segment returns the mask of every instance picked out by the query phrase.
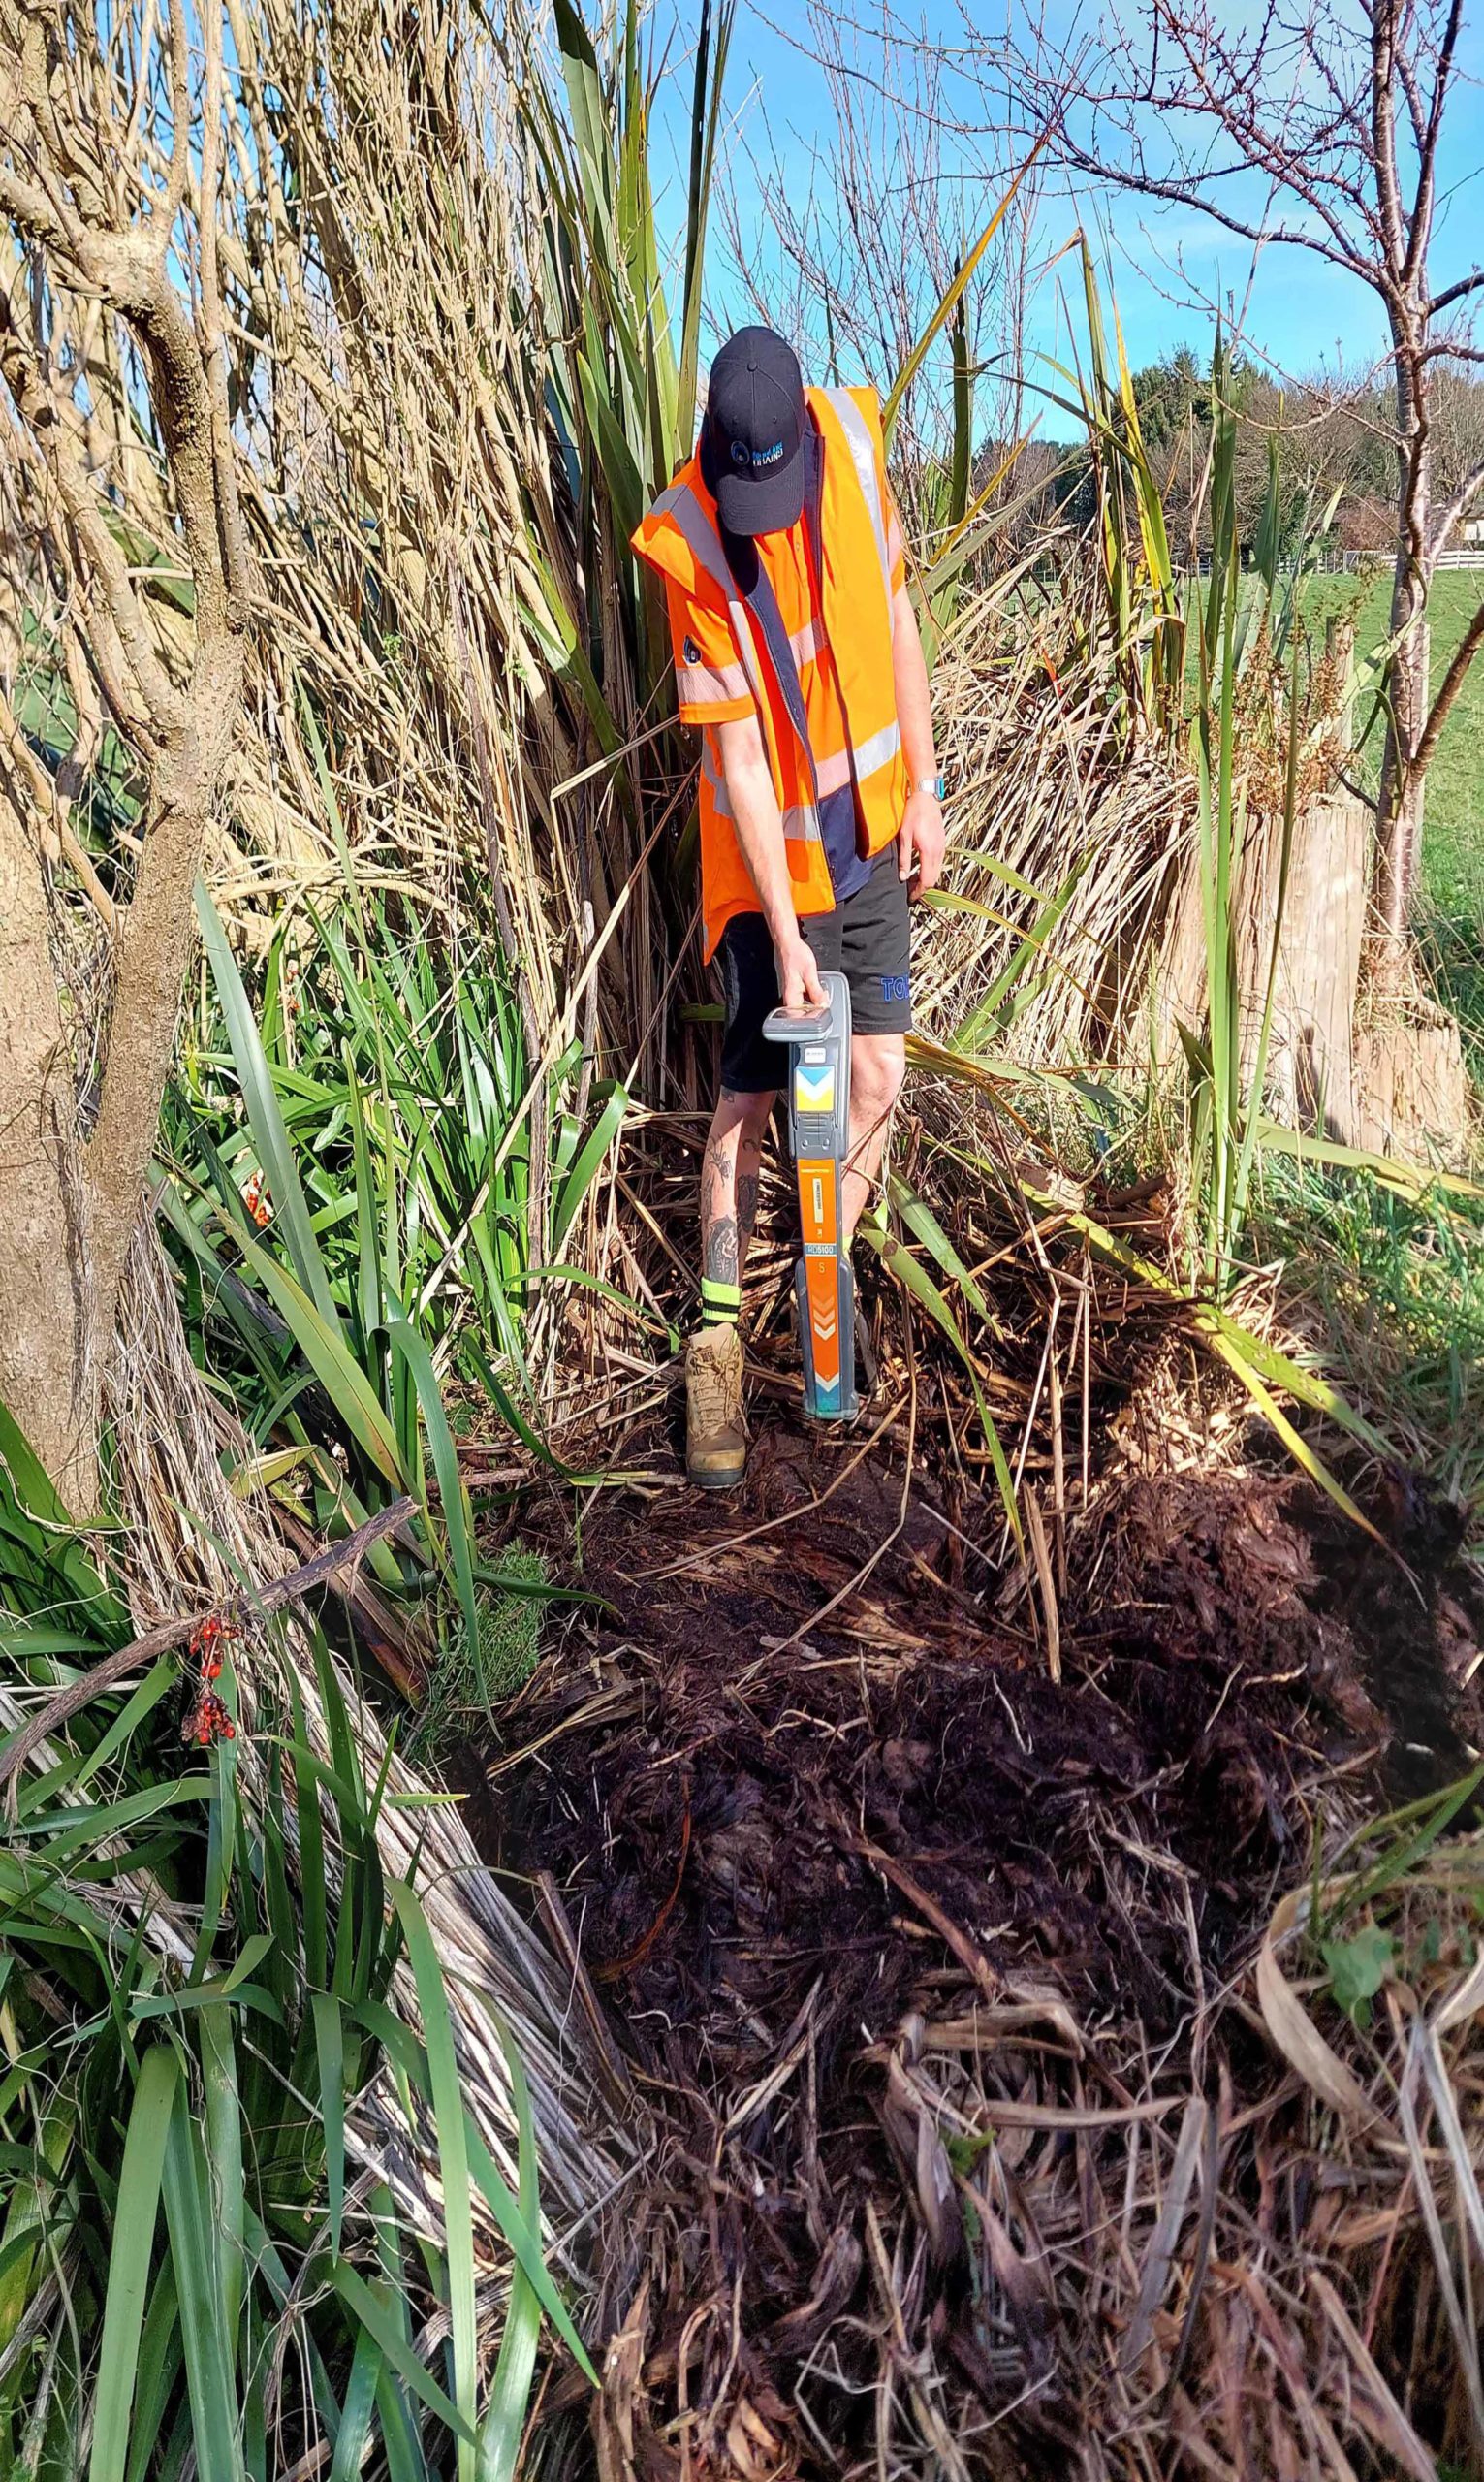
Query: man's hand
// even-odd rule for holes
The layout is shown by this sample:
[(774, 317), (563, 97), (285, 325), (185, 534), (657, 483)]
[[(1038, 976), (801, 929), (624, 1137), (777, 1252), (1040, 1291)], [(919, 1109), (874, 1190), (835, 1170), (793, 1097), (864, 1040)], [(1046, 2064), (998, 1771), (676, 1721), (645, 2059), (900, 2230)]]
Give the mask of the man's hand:
[(934, 792), (916, 789), (909, 798), (899, 838), (899, 872), (902, 880), (915, 880), (912, 894), (921, 894), (936, 885), (941, 872), (946, 837), (942, 809)]
[(810, 948), (795, 927), (791, 936), (786, 934), (774, 943), (781, 1007), (795, 1012), (806, 1005), (824, 1006), (826, 1001), (816, 962)]

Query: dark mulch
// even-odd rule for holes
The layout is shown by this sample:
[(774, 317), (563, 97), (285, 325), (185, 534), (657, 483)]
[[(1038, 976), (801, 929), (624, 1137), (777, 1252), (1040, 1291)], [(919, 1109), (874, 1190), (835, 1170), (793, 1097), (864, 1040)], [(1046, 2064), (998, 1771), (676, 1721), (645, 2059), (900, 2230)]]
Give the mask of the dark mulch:
[(735, 1538), (806, 1501), (832, 1470), (787, 1437), (760, 1458), (743, 1493), (722, 1505), (677, 1493), (604, 1496), (584, 1525), (583, 1575), (613, 1607), (603, 1626), (579, 1630), (504, 1720), (508, 1745), (547, 1744), (473, 1804), (484, 1844), (504, 1867), (545, 1866), (582, 1915), (584, 1954), (599, 1972), (621, 1964), (625, 2021), (662, 2014), (672, 2030), (702, 2025), (725, 1989), (746, 2007), (775, 2008), (827, 1957), (870, 2016), (892, 2010), (920, 1959), (908, 1949), (888, 1968), (881, 1936), (902, 1902), (859, 1847), (864, 1838), (894, 1854), (994, 1960), (1044, 1954), (1082, 2006), (1136, 1999), (1152, 2029), (1189, 1999), (1164, 1896), (1131, 1899), (1121, 1862), (1110, 1867), (1103, 1830), (1190, 1872), (1201, 1949), (1219, 1969), (1279, 1879), (1304, 1867), (1314, 1801), (1369, 1755), (1399, 1798), (1463, 1772), (1479, 1724), (1475, 1690), (1459, 1697), (1478, 1620), (1447, 1514), (1398, 1489), (1388, 1518), (1414, 1569), (1365, 1541), (1310, 1484), (1289, 1479), (1176, 1477), (1128, 1484), (1085, 1549), (1073, 1540), (1057, 1684), (1024, 1604), (1017, 1628), (997, 1616), (985, 1564), (954, 1543), (929, 1500), (914, 1496), (900, 1538), (837, 1612), (813, 1617), (879, 1549), (900, 1515), (900, 1478), (867, 1463), (824, 1505), (749, 1543)]
[[(667, 2135), (614, 2307), (616, 2319), (648, 2267), (634, 2342), (635, 2471), (674, 2474), (677, 2392), (694, 2412), (695, 2473), (872, 2470), (882, 2383), (863, 2214), (934, 2235), (882, 2063), (921, 2016), (1055, 1989), (1130, 2076), (1131, 2043), (1152, 2076), (1242, 1963), (1279, 1892), (1306, 1875), (1316, 1817), (1340, 1821), (1384, 1791), (1402, 1798), (1461, 1773), (1482, 1733), (1477, 1681), (1465, 1688), (1482, 1621), (1447, 1515), (1399, 1482), (1375, 1515), (1410, 1567), (1359, 1535), (1311, 1486), (1290, 1476), (1165, 1476), (1108, 1488), (1093, 1523), (1061, 1543), (1060, 1682), (1053, 1680), (1035, 1595), (1004, 1603), (993, 1509), (947, 1510), (917, 1489), (902, 1515), (900, 1462), (869, 1457), (810, 1510), (848, 1453), (775, 1424), (759, 1448), (743, 1493), (720, 1506), (675, 1490), (600, 1494), (584, 1522), (582, 1575), (610, 1607), (577, 1622), (504, 1723), (504, 1748), (466, 1756), (473, 1827), (489, 1859), (510, 1872), (552, 1875), (587, 1971)], [(917, 2306), (995, 2443), (965, 2470), (1055, 2472), (1088, 2409), (1069, 2371), (1000, 2426), (1026, 2366), (990, 2367), (949, 2262)], [(707, 2301), (729, 2307), (685, 2358), (685, 2321)]]

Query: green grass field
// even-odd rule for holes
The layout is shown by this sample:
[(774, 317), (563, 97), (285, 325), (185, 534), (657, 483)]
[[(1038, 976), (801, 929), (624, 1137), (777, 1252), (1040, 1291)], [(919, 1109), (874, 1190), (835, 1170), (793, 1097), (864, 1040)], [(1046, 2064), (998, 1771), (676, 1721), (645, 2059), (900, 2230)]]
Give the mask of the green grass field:
[[(1423, 860), (1424, 907), (1464, 933), (1484, 931), (1484, 661), (1472, 668), (1445, 727), (1428, 778)], [(1307, 593), (1306, 609), (1316, 621), (1339, 610), (1356, 609), (1357, 653), (1364, 657), (1384, 642), (1387, 633), (1391, 586), (1389, 571), (1369, 580), (1336, 576), (1315, 578)], [(1432, 678), (1435, 691), (1484, 591), (1484, 570), (1442, 572), (1435, 580), (1432, 597)], [(1379, 727), (1375, 728), (1365, 753), (1373, 771), (1378, 758)]]
[[(1423, 861), (1422, 911), (1473, 938), (1484, 939), (1484, 660), (1482, 656), (1469, 672), (1442, 734), (1428, 777)], [(1388, 635), (1392, 573), (1383, 563), (1369, 577), (1323, 575), (1310, 580), (1303, 596), (1307, 618), (1318, 631), (1330, 615), (1355, 612), (1358, 660), (1373, 654)], [(1439, 574), (1433, 585), (1431, 668), (1435, 692), (1484, 592), (1484, 567)], [(1360, 758), (1360, 774), (1373, 787), (1379, 765), (1381, 727), (1378, 716), (1372, 722)], [(1194, 684), (1196, 658), (1193, 637), (1187, 651), (1187, 679)], [(1356, 716), (1357, 730), (1364, 731), (1370, 717), (1368, 699)], [(1256, 593), (1256, 581), (1245, 581), (1245, 592)]]

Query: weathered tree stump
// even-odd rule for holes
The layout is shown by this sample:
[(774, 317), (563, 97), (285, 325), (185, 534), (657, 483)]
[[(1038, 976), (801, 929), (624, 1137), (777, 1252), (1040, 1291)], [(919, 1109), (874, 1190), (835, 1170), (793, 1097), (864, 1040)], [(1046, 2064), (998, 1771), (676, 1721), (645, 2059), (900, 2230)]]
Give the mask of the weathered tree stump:
[(1424, 993), (1375, 990), (1362, 992), (1355, 1036), (1355, 1145), (1420, 1163), (1455, 1163), (1466, 1152), (1469, 1121), (1468, 1082), (1458, 1020)]
[[(1347, 795), (1329, 795), (1309, 801), (1295, 820), (1280, 923), (1279, 916), (1282, 818), (1256, 812), (1248, 818), (1233, 875), (1232, 915), (1245, 1079), (1253, 1076), (1277, 933), (1272, 1024), (1264, 1080), (1268, 1108), (1285, 1126), (1340, 1143), (1425, 1163), (1455, 1161), (1467, 1146), (1470, 1096), (1457, 1021), (1425, 991), (1412, 953), (1372, 941), (1373, 832), (1367, 807)], [(1198, 852), (1191, 845), (1167, 918), (1153, 1009), (1154, 1053), (1162, 1066), (1179, 1059), (1179, 1026), (1202, 1027), (1209, 1011), (1208, 964)]]

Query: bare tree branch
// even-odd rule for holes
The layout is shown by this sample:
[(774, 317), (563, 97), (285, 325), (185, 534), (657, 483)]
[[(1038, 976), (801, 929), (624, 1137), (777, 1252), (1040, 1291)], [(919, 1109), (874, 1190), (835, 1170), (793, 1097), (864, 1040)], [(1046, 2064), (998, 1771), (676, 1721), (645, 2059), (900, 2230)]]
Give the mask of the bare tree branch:
[(102, 606), (95, 605), (100, 664), (111, 702), (146, 749), (154, 751), (162, 735), (180, 727), (184, 714), (176, 688), (157, 654), (128, 573), (128, 564), (109, 529), (103, 502), (64, 430), (59, 407), (16, 317), (12, 295), (0, 288), (0, 371), (20, 415), (30, 446), (44, 465), (81, 550), (87, 570), (101, 591)]
[(1450, 499), (1435, 520), (1429, 544), (1429, 560), (1434, 561), (1446, 547), (1449, 536), (1474, 497), (1484, 486), (1484, 459), (1468, 472)]
[(1439, 737), (1484, 639), (1484, 603), (1480, 603), (1456, 649), (1443, 681), (1437, 692), (1417, 744), (1412, 762), (1415, 769), (1424, 773), (1435, 753)]
[[(17, 773), (25, 779), (32, 812), (42, 820), (54, 837), (56, 849), (77, 876), (111, 937), (117, 926), (117, 911), (85, 849), (81, 846), (63, 811), (50, 776), (31, 748), (8, 699), (0, 691), (0, 749)], [(27, 808), (17, 801), (13, 805), (23, 823)]]
[(1427, 306), (1429, 317), (1435, 318), (1453, 305), (1484, 290), (1484, 270), (1475, 268), (1468, 276), (1457, 280), (1430, 299)]
[[(1233, 19), (1210, 0), (1144, 0), (1135, 23), (1106, 32), (1094, 58), (1058, 56), (1054, 43), (1022, 63), (1018, 83), (1026, 111), (1053, 121), (1061, 162), (1121, 191), (1193, 209), (1257, 249), (1279, 239), (1342, 269), (1370, 288), (1385, 315), (1395, 413), (1396, 512), (1386, 736), (1380, 781), (1381, 899), (1387, 929), (1399, 939), (1418, 864), (1426, 769), (1437, 739), (1426, 702), (1423, 619), (1434, 560), (1480, 483), (1471, 460), (1437, 508), (1436, 413), (1441, 363), (1471, 364), (1482, 358), (1466, 320), (1443, 334), (1436, 323), (1484, 296), (1484, 270), (1434, 290), (1427, 275), (1445, 118), (1459, 88), (1463, 0), (1359, 0), (1342, 12), (1316, 0), (1268, 0), (1254, 20)], [(1261, 206), (1249, 195), (1260, 179), (1268, 194)]]

